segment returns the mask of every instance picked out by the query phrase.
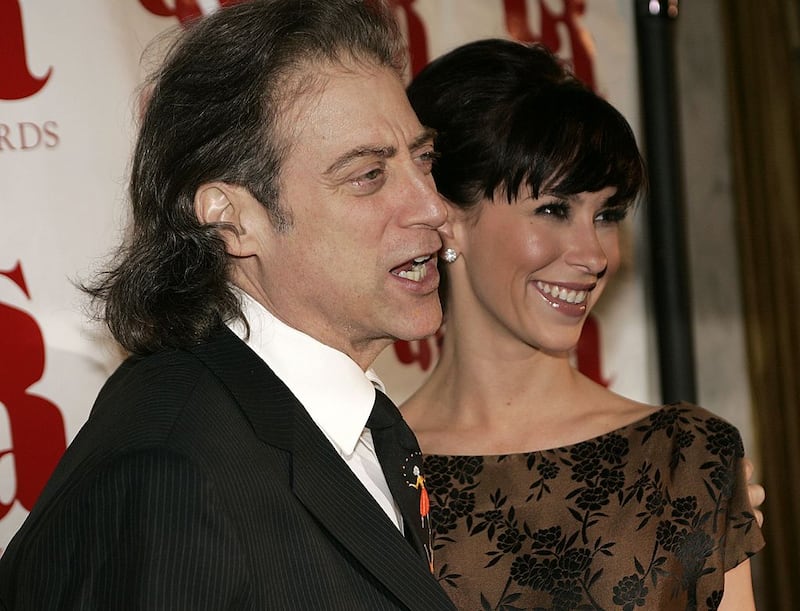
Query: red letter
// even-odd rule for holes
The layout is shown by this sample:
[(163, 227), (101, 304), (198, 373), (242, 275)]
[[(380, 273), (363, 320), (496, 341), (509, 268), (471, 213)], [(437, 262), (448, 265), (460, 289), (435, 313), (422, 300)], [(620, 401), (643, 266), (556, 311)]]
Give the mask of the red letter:
[(431, 365), (432, 358), (430, 346), (426, 337), (425, 339), (412, 341), (398, 340), (394, 343), (394, 348), (396, 356), (401, 363), (409, 365), (417, 361), (420, 367), (423, 371), (427, 371)]
[(589, 315), (586, 319), (576, 350), (577, 369), (582, 373), (597, 383), (608, 388), (609, 381), (603, 378), (602, 372), (600, 332), (598, 322), (594, 316)]
[(25, 49), (21, 11), (17, 0), (0, 0), (0, 76), (0, 99), (9, 100), (22, 99), (33, 95), (43, 88), (50, 76), (52, 68), (48, 69), (47, 74), (41, 79), (33, 77), (28, 70)]
[(403, 13), (405, 17), (408, 45), (410, 57), (411, 74), (412, 78), (423, 68), (426, 66), (429, 60), (426, 30), (422, 20), (413, 8), (414, 0), (392, 0), (395, 7), (395, 12), (399, 11)]
[[(66, 437), (62, 415), (57, 407), (46, 399), (27, 392), (28, 387), (41, 378), (44, 371), (45, 356), (43, 336), (35, 320), (24, 312), (0, 303), (0, 334), (3, 338), (4, 349), (0, 351), (0, 401), (5, 407), (9, 417), (12, 447), (0, 453), (0, 458), (12, 452), (14, 456), (17, 489), (16, 497), (27, 510), (31, 509), (55, 466), (66, 448)], [(0, 271), (0, 275), (10, 278), (28, 296), (21, 268), (19, 263), (12, 271)], [(0, 505), (0, 518), (7, 514), (13, 502)]]
[(595, 87), (593, 68), (593, 51), (589, 32), (579, 22), (586, 9), (586, 0), (563, 0), (564, 12), (560, 15), (552, 14), (543, 0), (539, 0), (542, 32), (538, 37), (532, 33), (529, 24), (526, 0), (504, 0), (506, 26), (511, 37), (523, 42), (541, 42), (555, 53), (561, 52), (560, 41), (558, 37), (557, 26), (560, 22), (565, 25), (569, 34), (573, 73), (594, 91)]
[[(175, 4), (174, 7), (168, 7), (163, 0), (140, 0), (143, 7), (153, 14), (166, 17), (177, 17), (180, 23), (184, 24), (197, 18), (204, 14), (196, 0), (174, 0)], [(222, 7), (242, 1), (243, 0), (218, 0), (218, 5)]]
[(401, 340), (395, 341), (393, 345), (396, 357), (402, 363), (408, 365), (417, 362), (423, 371), (427, 371), (433, 363), (434, 349), (440, 350), (443, 342), (443, 334), (440, 328), (433, 336), (418, 340), (409, 341)]
[(163, 0), (139, 0), (144, 8), (151, 13), (158, 16), (175, 16), (175, 8), (169, 8), (165, 6)]

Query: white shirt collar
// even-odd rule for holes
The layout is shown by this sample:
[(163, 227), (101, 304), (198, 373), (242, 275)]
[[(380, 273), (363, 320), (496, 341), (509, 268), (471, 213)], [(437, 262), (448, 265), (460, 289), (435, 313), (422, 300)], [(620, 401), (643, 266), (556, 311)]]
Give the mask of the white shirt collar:
[(231, 324), (230, 328), (263, 360), (287, 386), (304, 407), (317, 425), (341, 454), (348, 456), (352, 454), (365, 426), (374, 402), (376, 386), (384, 391), (383, 384), (371, 368), (365, 372), (347, 355), (282, 322), (247, 293), (241, 292), (243, 310), (250, 327), (250, 338), (245, 338), (243, 324)]

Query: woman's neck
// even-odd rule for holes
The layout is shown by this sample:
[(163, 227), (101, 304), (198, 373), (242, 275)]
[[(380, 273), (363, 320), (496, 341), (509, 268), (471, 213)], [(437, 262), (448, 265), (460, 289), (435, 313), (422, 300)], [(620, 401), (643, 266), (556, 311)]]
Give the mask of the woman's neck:
[(628, 400), (591, 381), (573, 368), (567, 355), (549, 354), (517, 341), (509, 342), (500, 337), (479, 337), (467, 331), (454, 332), (452, 328), (445, 335), (440, 360), (427, 380), (401, 408), (406, 419), (417, 435), (424, 453), (463, 455), (500, 454), (516, 453), (563, 446), (596, 436), (633, 421), (652, 411), (653, 407)]

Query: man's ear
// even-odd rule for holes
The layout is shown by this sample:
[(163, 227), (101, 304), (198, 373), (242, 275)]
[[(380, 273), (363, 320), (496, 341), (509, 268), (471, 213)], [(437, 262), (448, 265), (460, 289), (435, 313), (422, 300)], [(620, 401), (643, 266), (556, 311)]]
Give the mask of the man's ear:
[(194, 199), (195, 213), (200, 223), (204, 225), (212, 224), (220, 226), (219, 236), (225, 241), (227, 254), (237, 257), (244, 257), (252, 254), (253, 231), (248, 232), (251, 216), (254, 212), (253, 207), (259, 208), (260, 205), (247, 190), (241, 187), (217, 181), (203, 184), (197, 189)]

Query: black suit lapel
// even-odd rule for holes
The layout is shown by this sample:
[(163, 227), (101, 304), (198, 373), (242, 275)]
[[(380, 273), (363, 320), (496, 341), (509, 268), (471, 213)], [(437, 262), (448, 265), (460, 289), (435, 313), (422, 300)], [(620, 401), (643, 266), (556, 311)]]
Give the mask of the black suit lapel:
[(372, 574), (408, 608), (428, 611), (454, 608), (450, 600), (429, 572), (424, 562), (402, 535), (340, 457), (293, 394), (262, 360), (227, 328), (223, 328), (208, 342), (192, 350), (224, 383), (241, 406), (258, 437), (266, 443), (291, 452), (294, 494), (331, 534)]
[(295, 430), (295, 445), (293, 458), (295, 494), (330, 532), (381, 582), (410, 609), (452, 609), (451, 603), (430, 573), (424, 561), (394, 525), (330, 445), (305, 411), (298, 415)]
[(288, 389), (256, 353), (225, 326), (221, 325), (208, 341), (193, 348), (192, 352), (208, 366), (228, 389), (240, 406), (253, 427), (258, 437), (270, 445), (289, 450), (292, 444), (292, 407), (299, 402)]

